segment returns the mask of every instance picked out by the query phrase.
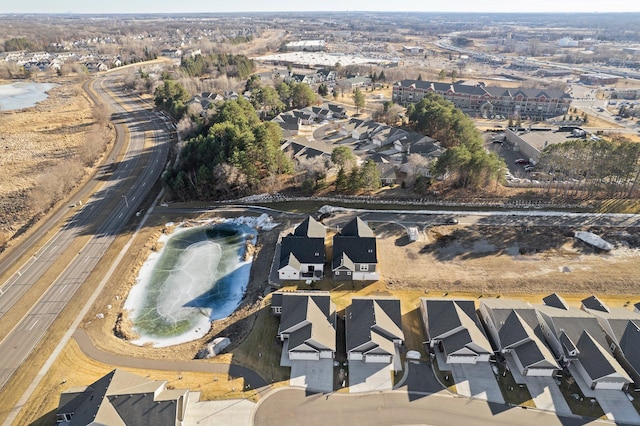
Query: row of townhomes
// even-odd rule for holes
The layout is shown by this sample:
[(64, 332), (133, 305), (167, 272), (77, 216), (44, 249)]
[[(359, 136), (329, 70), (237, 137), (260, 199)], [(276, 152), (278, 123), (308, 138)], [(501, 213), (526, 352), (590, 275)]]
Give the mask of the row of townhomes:
[[(571, 307), (556, 293), (543, 298), (543, 304), (537, 305), (517, 300), (490, 298), (480, 300), (478, 307), (473, 300), (430, 298), (420, 298), (419, 305), (429, 349), (441, 369), (455, 371), (467, 364), (490, 379), (484, 386), (495, 385), (496, 402), (504, 402), (494, 378), (493, 363), (495, 358), (503, 359), (517, 383), (525, 383), (525, 377), (554, 379), (561, 371), (567, 371), (585, 392), (597, 397), (601, 391), (627, 390), (640, 383), (640, 309), (633, 311), (623, 308), (610, 309), (595, 296), (584, 299), (580, 308)], [(391, 389), (391, 372), (402, 370), (399, 357), (404, 341), (399, 300), (387, 297), (379, 298), (372, 297), (354, 298), (341, 315), (337, 315), (328, 291), (284, 291), (273, 292), (272, 312), (281, 319), (277, 337), (283, 344), (281, 365), (292, 367), (290, 384), (318, 391), (330, 392), (343, 383), (334, 384), (333, 360), (341, 349), (335, 342), (345, 341), (344, 352), (349, 365), (349, 390), (355, 394), (368, 379), (364, 376), (386, 371), (378, 385), (382, 389)], [(345, 322), (345, 340), (336, 337), (336, 324), (341, 318)], [(313, 381), (300, 380), (305, 371), (312, 371), (315, 377)]]
[[(281, 365), (291, 367), (291, 385), (308, 388), (315, 391), (330, 392), (334, 390), (334, 362), (338, 348), (336, 341), (345, 341), (346, 358), (349, 366), (350, 393), (360, 392), (371, 371), (380, 371), (382, 379), (376, 390), (391, 390), (391, 372), (403, 370), (400, 359), (400, 349), (404, 342), (404, 334), (402, 328), (400, 303), (399, 299), (389, 298), (353, 298), (344, 315), (345, 329), (345, 338), (337, 338), (336, 328), (338, 319), (335, 306), (331, 300), (329, 291), (307, 291), (285, 292), (273, 292), (271, 308), (273, 313), (281, 318), (277, 337), (283, 344)], [(314, 371), (313, 378), (308, 377), (307, 371)]]
[(494, 352), (505, 359), (511, 370), (522, 376), (541, 376), (552, 377), (564, 368), (592, 390), (624, 390), (633, 384), (640, 385), (640, 312), (621, 308), (609, 308), (595, 296), (584, 299), (580, 308), (571, 307), (556, 293), (543, 298), (543, 304), (536, 305), (517, 300), (501, 299), (480, 299), (478, 312), (472, 300), (432, 299), (421, 299), (420, 307), (426, 327), (427, 337), (430, 347), (439, 352), (447, 364), (463, 363), (467, 364), (488, 363)]
[(17, 51), (0, 54), (0, 61), (4, 61), (8, 63), (14, 63), (25, 68), (28, 71), (39, 71), (44, 72), (49, 70), (54, 71), (60, 70), (63, 64), (74, 63), (85, 65), (89, 72), (104, 71), (114, 67), (118, 67), (123, 64), (119, 55), (106, 55), (89, 52), (56, 52), (58, 53)]
[(545, 118), (562, 115), (568, 112), (572, 99), (570, 95), (561, 90), (555, 89), (531, 89), (519, 88), (513, 89), (498, 87), (487, 86), (482, 83), (474, 84), (467, 84), (463, 82), (449, 83), (414, 80), (402, 80), (392, 87), (392, 100), (396, 103), (406, 106), (406, 105), (419, 102), (427, 93), (436, 93), (450, 101), (458, 108), (468, 113), (474, 113), (486, 116), (501, 114), (506, 116), (537, 117)]
[[(293, 280), (307, 280), (311, 281), (323, 279), (326, 260), (326, 249), (325, 242), (327, 231), (324, 225), (309, 216), (289, 234), (282, 238), (274, 262), (278, 262), (278, 277), (280, 281)], [(376, 237), (371, 229), (357, 216), (333, 237), (333, 255), (330, 268), (334, 280), (374, 281), (380, 278), (378, 266)]]
[[(379, 169), (383, 186), (399, 183), (410, 174), (429, 175), (429, 164), (440, 156), (444, 151), (437, 141), (423, 134), (402, 129), (373, 121), (347, 117), (344, 107), (329, 103), (319, 106), (291, 111), (279, 115), (273, 121), (281, 126), (285, 140), (280, 148), (295, 160), (324, 156), (329, 159), (334, 148), (341, 146), (345, 146), (351, 149), (361, 162), (373, 160)], [(419, 168), (409, 165), (410, 154), (417, 154), (428, 160)]]

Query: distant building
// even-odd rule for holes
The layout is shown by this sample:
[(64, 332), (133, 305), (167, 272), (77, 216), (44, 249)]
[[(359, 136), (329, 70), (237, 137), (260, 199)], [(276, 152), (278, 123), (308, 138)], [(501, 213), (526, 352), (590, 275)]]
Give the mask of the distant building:
[(423, 54), (424, 53), (424, 49), (423, 47), (415, 46), (403, 46), (402, 51), (403, 53), (413, 55)]
[(299, 41), (290, 42), (286, 44), (286, 51), (324, 51), (326, 46), (324, 40), (303, 40)]
[(436, 93), (450, 101), (457, 107), (466, 112), (477, 112), (483, 115), (500, 114), (507, 116), (515, 115), (547, 118), (567, 113), (572, 100), (571, 96), (558, 89), (515, 89), (485, 86), (481, 84), (473, 85), (458, 83), (448, 83), (411, 80), (403, 80), (393, 86), (392, 99), (395, 103), (405, 105), (419, 102), (427, 93)]
[(570, 47), (578, 47), (579, 43), (578, 41), (573, 39), (573, 38), (568, 37), (564, 37), (558, 40), (558, 46), (563, 48)]
[(580, 82), (587, 84), (602, 85), (611, 84), (615, 84), (619, 81), (619, 77), (613, 75), (601, 74), (584, 74), (580, 76)]

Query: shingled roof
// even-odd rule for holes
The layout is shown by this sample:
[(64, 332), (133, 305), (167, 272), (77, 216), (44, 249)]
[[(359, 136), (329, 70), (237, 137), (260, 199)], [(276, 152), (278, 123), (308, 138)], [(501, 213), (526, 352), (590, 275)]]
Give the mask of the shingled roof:
[(360, 218), (356, 217), (344, 227), (340, 233), (335, 235), (333, 239), (333, 251), (332, 270), (342, 267), (353, 271), (356, 263), (369, 264), (375, 264), (378, 262), (377, 257), (377, 244), (375, 236), (373, 232)]
[(82, 391), (62, 395), (58, 413), (73, 413), (69, 426), (80, 425), (141, 425), (145, 424), (162, 425), (177, 425), (178, 404), (185, 404), (189, 393), (188, 389), (178, 389), (172, 390), (166, 389), (167, 381), (157, 381), (147, 379), (120, 369), (116, 369), (96, 381)]
[(353, 298), (350, 306), (346, 307), (346, 352), (357, 351), (368, 352), (380, 347), (383, 352), (393, 355), (395, 352), (393, 340), (404, 340), (404, 335), (401, 324), (400, 300), (396, 299), (370, 298)]
[(328, 292), (301, 292), (299, 293), (282, 293), (282, 313), (279, 334), (287, 333), (289, 337), (289, 350), (301, 350), (305, 351), (312, 350), (327, 350), (336, 351), (336, 333), (332, 318), (334, 310)]
[(430, 340), (436, 339), (442, 341), (444, 347), (447, 354), (475, 354), (492, 353), (493, 351), (489, 342), (482, 329), (476, 314), (474, 302), (470, 300), (430, 299), (421, 298), (421, 303), (426, 314), (428, 336)]

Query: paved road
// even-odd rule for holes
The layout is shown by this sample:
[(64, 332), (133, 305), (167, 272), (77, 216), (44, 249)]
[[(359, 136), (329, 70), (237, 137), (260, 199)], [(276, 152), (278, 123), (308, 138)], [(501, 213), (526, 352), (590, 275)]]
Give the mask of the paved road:
[(122, 355), (105, 352), (95, 347), (89, 336), (83, 330), (77, 329), (73, 336), (83, 353), (90, 358), (112, 366), (173, 371), (182, 371), (205, 372), (227, 374), (233, 377), (238, 378), (242, 377), (245, 381), (245, 385), (249, 385), (254, 389), (265, 388), (269, 386), (268, 382), (257, 373), (245, 367), (239, 365), (222, 363), (217, 363), (201, 360), (184, 361), (172, 360), (161, 360), (141, 358)]
[(254, 414), (254, 424), (260, 426), (291, 424), (302, 424), (309, 426), (343, 425), (348, 426), (365, 424), (370, 426), (400, 424), (431, 425), (464, 425), (485, 426), (507, 425), (538, 426), (600, 424), (605, 422), (573, 417), (560, 417), (548, 412), (518, 408), (471, 399), (438, 394), (413, 397), (405, 392), (395, 391), (354, 396), (343, 394), (317, 394), (307, 396), (303, 390), (285, 389), (271, 392), (261, 400)]
[[(4, 386), (12, 375), (46, 334), (49, 327), (76, 291), (81, 286), (105, 253), (111, 243), (134, 213), (160, 175), (165, 165), (170, 144), (169, 125), (165, 119), (152, 111), (148, 105), (125, 98), (119, 94), (115, 76), (108, 76), (97, 88), (98, 94), (111, 104), (120, 133), (127, 126), (131, 135), (126, 153), (109, 176), (103, 174), (104, 184), (67, 223), (65, 227), (49, 240), (37, 254), (20, 267), (19, 271), (7, 280), (0, 289), (0, 322), (5, 313), (14, 307), (25, 310), (25, 315), (0, 343), (0, 388)], [(18, 303), (22, 295), (64, 254), (73, 240), (82, 235), (91, 235), (90, 239), (43, 294), (33, 307), (22, 306)], [(152, 144), (145, 145), (150, 139)]]

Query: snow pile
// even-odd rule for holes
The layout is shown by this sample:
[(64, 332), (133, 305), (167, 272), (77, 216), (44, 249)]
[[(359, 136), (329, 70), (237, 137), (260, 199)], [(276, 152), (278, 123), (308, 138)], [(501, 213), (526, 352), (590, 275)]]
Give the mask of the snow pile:
[(225, 223), (233, 223), (241, 225), (245, 225), (258, 230), (270, 230), (279, 225), (273, 221), (273, 218), (265, 213), (264, 213), (258, 217), (244, 216), (236, 218), (230, 219), (225, 220)]
[(614, 247), (612, 244), (606, 241), (599, 236), (593, 233), (584, 231), (576, 231), (574, 236), (584, 242), (600, 249), (608, 251), (612, 250)]

